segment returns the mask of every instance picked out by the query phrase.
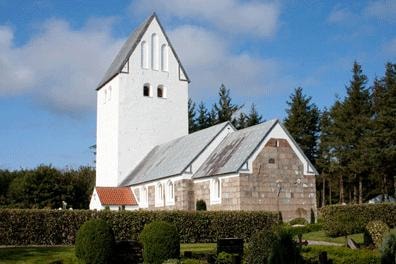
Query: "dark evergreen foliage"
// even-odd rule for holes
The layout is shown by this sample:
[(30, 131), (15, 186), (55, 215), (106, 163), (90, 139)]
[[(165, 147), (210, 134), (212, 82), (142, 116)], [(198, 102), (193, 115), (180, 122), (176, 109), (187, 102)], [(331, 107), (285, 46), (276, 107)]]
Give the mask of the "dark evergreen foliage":
[(196, 210), (199, 211), (206, 211), (207, 209), (207, 208), (206, 204), (204, 200), (197, 200), (196, 205)]
[(228, 121), (233, 121), (233, 117), (234, 113), (238, 111), (241, 107), (236, 104), (233, 104), (232, 101), (230, 94), (230, 90), (226, 88), (224, 84), (223, 83), (220, 87), (219, 92), (219, 99), (218, 103), (214, 105), (214, 109), (217, 115), (218, 123), (220, 123)]
[(262, 122), (262, 115), (261, 115), (257, 112), (256, 105), (253, 103), (251, 106), (249, 114), (247, 116), (246, 123), (246, 127), (248, 127), (259, 124)]
[(189, 133), (191, 133), (197, 130), (196, 122), (195, 118), (196, 112), (195, 107), (195, 103), (191, 100), (193, 99), (189, 98), (188, 103), (188, 115), (189, 129)]
[(143, 245), (143, 257), (145, 263), (160, 264), (169, 259), (176, 259), (180, 257), (180, 238), (176, 226), (166, 222), (162, 221), (155, 221), (151, 223), (146, 225), (145, 226), (140, 236), (140, 240)]
[(76, 237), (75, 250), (76, 257), (84, 263), (89, 264), (101, 264), (112, 263), (111, 259), (112, 259), (115, 242), (113, 230), (111, 228), (104, 220), (97, 219), (93, 219), (86, 222), (81, 226), (78, 232)]
[(301, 87), (298, 87), (290, 97), (290, 101), (287, 102), (288, 106), (289, 106), (287, 110), (286, 108), (287, 116), (284, 121), (285, 126), (300, 146), (309, 160), (313, 163), (315, 163), (316, 156), (317, 152), (317, 144), (319, 129), (319, 111), (315, 104), (311, 103), (311, 98), (304, 95)]

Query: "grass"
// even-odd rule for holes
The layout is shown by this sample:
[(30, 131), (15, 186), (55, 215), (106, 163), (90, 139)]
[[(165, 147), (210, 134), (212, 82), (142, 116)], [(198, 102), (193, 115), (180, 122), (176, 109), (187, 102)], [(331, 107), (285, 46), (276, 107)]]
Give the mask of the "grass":
[[(0, 248), (0, 264), (48, 264), (52, 263), (73, 264), (78, 263), (76, 258), (74, 254), (74, 247), (28, 247), (6, 248)], [(191, 251), (197, 253), (208, 253), (216, 251), (216, 243), (195, 243), (193, 244), (181, 244), (181, 253), (184, 254), (184, 251)]]
[[(303, 240), (323, 241), (328, 242), (343, 244), (345, 244), (345, 238), (344, 236), (332, 238), (333, 237), (328, 237), (323, 230), (320, 231), (312, 232), (304, 234), (303, 235)], [(360, 244), (364, 243), (363, 242), (363, 233), (357, 233), (359, 234), (354, 234), (347, 237), (353, 239), (354, 241)]]
[(0, 248), (0, 263), (3, 264), (40, 264), (55, 263), (70, 264), (77, 263), (77, 260), (74, 255), (74, 247), (19, 247), (17, 248)]
[(355, 250), (348, 248), (344, 247), (326, 246), (306, 246), (308, 247), (303, 247), (302, 254), (305, 260), (318, 261), (318, 257), (321, 252), (326, 251), (328, 258), (332, 260), (334, 264), (348, 264), (352, 263), (357, 264), (380, 264), (380, 254), (378, 250), (363, 249)]

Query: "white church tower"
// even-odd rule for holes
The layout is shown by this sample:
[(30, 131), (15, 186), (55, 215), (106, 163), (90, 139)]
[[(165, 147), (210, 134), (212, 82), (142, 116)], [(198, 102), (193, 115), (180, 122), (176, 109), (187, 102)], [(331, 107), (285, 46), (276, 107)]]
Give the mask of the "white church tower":
[(154, 13), (130, 36), (117, 55), (97, 88), (97, 146), (96, 169), (96, 186), (111, 187), (117, 187), (127, 175), (134, 169), (150, 150), (157, 145), (188, 134), (188, 89), (189, 79), (184, 69), (155, 13)]

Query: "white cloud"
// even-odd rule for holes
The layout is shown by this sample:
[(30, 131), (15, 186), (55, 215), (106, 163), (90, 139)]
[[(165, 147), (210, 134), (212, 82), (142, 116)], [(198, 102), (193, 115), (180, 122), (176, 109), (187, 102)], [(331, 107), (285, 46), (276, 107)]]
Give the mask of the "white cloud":
[(366, 15), (374, 17), (381, 20), (385, 20), (396, 23), (396, 0), (378, 0), (376, 1), (371, 1), (366, 7), (364, 11)]
[(169, 32), (169, 36), (189, 75), (192, 81), (191, 85), (190, 94), (193, 98), (199, 100), (215, 96), (219, 87), (222, 82), (238, 96), (263, 96), (284, 88), (291, 84), (285, 79), (280, 78), (280, 64), (277, 60), (257, 58), (245, 53), (235, 54), (231, 52), (231, 44), (214, 33), (203, 28), (188, 25), (179, 27)]
[(165, 1), (159, 0), (140, 0), (132, 3), (130, 7), (132, 12), (136, 17), (140, 14), (146, 14), (151, 11), (159, 11), (161, 16), (170, 16), (189, 21), (208, 23), (213, 26), (222, 31), (234, 34), (243, 34), (261, 38), (272, 37), (276, 31), (279, 23), (279, 18), (280, 10), (279, 6), (276, 2), (250, 1), (226, 0), (218, 0), (214, 1), (210, 0), (169, 0)]
[(111, 19), (101, 19), (102, 22), (98, 23), (99, 20), (91, 20), (82, 28), (77, 30), (70, 28), (69, 24), (62, 20), (51, 20), (43, 24), (38, 32), (26, 43), (21, 46), (15, 47), (13, 43), (13, 31), (8, 27), (0, 26), (0, 84), (0, 95), (16, 95), (28, 93), (35, 99), (53, 110), (74, 115), (83, 112), (93, 110), (95, 106), (95, 88), (97, 84), (121, 45), (123, 41), (112, 38), (110, 31)]
[(338, 24), (347, 22), (349, 23), (353, 23), (358, 17), (359, 16), (355, 14), (348, 10), (344, 8), (339, 7), (335, 7), (331, 12), (328, 17), (327, 20), (329, 23)]

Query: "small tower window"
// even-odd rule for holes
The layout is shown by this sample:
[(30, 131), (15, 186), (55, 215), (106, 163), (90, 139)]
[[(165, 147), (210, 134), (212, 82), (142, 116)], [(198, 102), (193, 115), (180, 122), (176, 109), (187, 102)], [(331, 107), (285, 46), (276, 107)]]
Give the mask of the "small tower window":
[(274, 158), (270, 158), (268, 161), (268, 163), (273, 164), (275, 164), (275, 159)]
[(150, 90), (150, 85), (148, 84), (144, 84), (143, 89), (143, 94), (146, 98), (147, 97), (151, 96), (151, 91), (150, 93), (151, 88)]
[(157, 96), (160, 98), (166, 98), (165, 89), (163, 85), (159, 85), (157, 88)]

